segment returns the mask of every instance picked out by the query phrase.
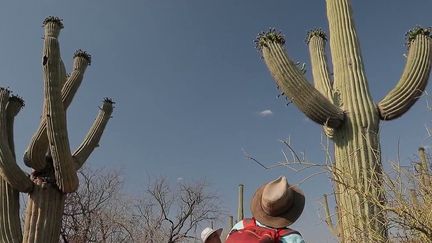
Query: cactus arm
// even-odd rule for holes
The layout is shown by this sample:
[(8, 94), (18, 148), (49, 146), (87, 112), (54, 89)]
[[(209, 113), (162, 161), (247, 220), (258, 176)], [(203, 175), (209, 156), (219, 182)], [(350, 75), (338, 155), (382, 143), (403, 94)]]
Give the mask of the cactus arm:
[(20, 97), (16, 96), (11, 96), (7, 104), (6, 109), (6, 126), (9, 148), (14, 158), (16, 158), (14, 140), (14, 121), (15, 117), (19, 112), (24, 105), (24, 102)]
[(62, 26), (55, 21), (48, 21), (45, 25), (45, 32), (43, 56), (43, 74), (44, 78), (47, 128), (47, 134), (54, 167), (55, 177), (57, 185), (62, 192), (67, 193), (75, 191), (78, 186), (78, 179), (70, 150), (66, 122), (66, 113), (61, 100), (61, 89), (59, 77), (59, 67), (60, 55), (59, 44), (57, 38)]
[(91, 55), (84, 51), (79, 49), (74, 54), (74, 58), (73, 69), (65, 84), (62, 88), (61, 95), (63, 104), (66, 110), (72, 102), (74, 96), (76, 93), (83, 79), (86, 68), (91, 64)]
[[(306, 39), (306, 43), (308, 44), (311, 62), (313, 79), (315, 88), (322, 94), (331, 102), (334, 103), (333, 96), (332, 86), (327, 63), (327, 57), (325, 51), (325, 46), (327, 39), (326, 34), (320, 29), (313, 29), (315, 30), (309, 31)], [(332, 138), (334, 134), (334, 129), (324, 126), (323, 125), (323, 130), (326, 135), (330, 138)]]
[(273, 77), (288, 99), (291, 99), (304, 114), (312, 120), (322, 125), (327, 125), (328, 127), (335, 128), (339, 127), (344, 122), (344, 112), (339, 108), (334, 105), (309, 83), (307, 81), (302, 73), (297, 67), (287, 56), (283, 48), (284, 40), (282, 36), (271, 29), (269, 32), (260, 34), (257, 40), (257, 46), (261, 49), (264, 60)]
[[(87, 67), (91, 62), (91, 56), (84, 51), (80, 50), (77, 50), (74, 55), (74, 59), (73, 70), (62, 87), (61, 96), (64, 109), (67, 109), (71, 103), (83, 79), (84, 74)], [(45, 155), (48, 148), (48, 138), (46, 134), (46, 122), (45, 113), (44, 113), (41, 120), (40, 124), (37, 130), (33, 136), (24, 156), (24, 161), (26, 165), (35, 169), (36, 170), (42, 170), (46, 166)], [(65, 65), (60, 65), (60, 73), (62, 73), (62, 67)]]
[(21, 192), (30, 192), (33, 187), (33, 183), (29, 178), (18, 166), (15, 159), (13, 154), (9, 147), (9, 141), (7, 132), (6, 107), (7, 103), (9, 99), (9, 90), (0, 87), (0, 174), (2, 178), (6, 181), (15, 189)]
[(320, 29), (316, 29), (309, 32), (306, 41), (308, 45), (309, 49), (310, 56), (314, 83), (315, 88), (329, 100), (332, 102), (333, 101), (332, 92), (331, 81), (328, 69), (326, 53), (325, 52), (325, 45), (327, 38), (325, 33)]
[(427, 84), (432, 65), (432, 46), (431, 29), (426, 29), (416, 28), (407, 33), (412, 39), (408, 40), (409, 50), (405, 67), (401, 78), (394, 88), (378, 103), (378, 108), (381, 120), (391, 120), (399, 117), (409, 110), (412, 105), (419, 99)]
[(73, 157), (76, 164), (77, 169), (81, 168), (95, 148), (99, 146), (99, 142), (106, 126), (111, 116), (113, 110), (113, 106), (114, 102), (107, 98), (104, 102), (94, 122), (82, 143), (80, 145), (73, 154)]
[[(19, 191), (16, 190), (11, 186), (2, 178), (0, 178), (0, 242), (14, 243), (18, 243), (22, 242), (22, 238), (21, 223), (19, 207), (20, 203), (19, 198)], [(6, 109), (6, 124), (7, 128), (6, 131), (8, 139), (8, 143), (13, 157), (15, 158), (14, 144), (13, 137), (13, 125), (14, 119), (24, 104), (23, 100), (17, 96), (11, 96), (7, 104)]]

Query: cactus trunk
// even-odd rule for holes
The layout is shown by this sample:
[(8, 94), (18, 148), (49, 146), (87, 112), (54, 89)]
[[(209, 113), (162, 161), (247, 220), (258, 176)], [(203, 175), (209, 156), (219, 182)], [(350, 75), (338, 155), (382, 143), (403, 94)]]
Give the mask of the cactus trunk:
[(39, 180), (34, 182), (36, 184), (33, 192), (29, 194), (29, 201), (26, 210), (24, 230), (24, 236), (23, 243), (39, 243), (43, 242), (50, 243), (55, 243), (59, 242), (60, 232), (62, 221), (61, 221), (63, 213), (65, 197), (65, 194), (61, 192), (58, 188), (49, 183)]
[(382, 188), (380, 151), (377, 132), (378, 128), (377, 123), (371, 125), (366, 129), (354, 124), (355, 118), (352, 120), (348, 115), (347, 120), (347, 124), (336, 130), (333, 140), (335, 145), (334, 162), (336, 189), (340, 193), (338, 199), (338, 206), (341, 212), (339, 224), (343, 226), (341, 229), (346, 241), (351, 242), (358, 242), (362, 241), (366, 242), (373, 239), (376, 242), (383, 242), (386, 238), (386, 227), (383, 213), (377, 205), (378, 202), (383, 202), (384, 198)]
[(334, 160), (335, 158), (334, 170), (336, 170), (337, 191), (341, 192), (338, 205), (342, 213), (341, 217), (345, 240), (355, 242), (374, 240), (379, 242), (386, 241), (386, 228), (383, 214), (375, 203), (383, 200), (381, 172), (381, 160), (379, 140), (379, 119), (377, 110), (374, 105), (368, 88), (368, 84), (365, 76), (361, 53), (353, 21), (350, 14), (352, 10), (348, 1), (336, 0), (328, 0), (327, 9), (331, 36), (330, 43), (334, 67), (334, 90), (339, 95), (338, 100), (339, 104), (347, 114), (345, 122), (340, 128), (335, 130), (333, 139), (335, 147)]

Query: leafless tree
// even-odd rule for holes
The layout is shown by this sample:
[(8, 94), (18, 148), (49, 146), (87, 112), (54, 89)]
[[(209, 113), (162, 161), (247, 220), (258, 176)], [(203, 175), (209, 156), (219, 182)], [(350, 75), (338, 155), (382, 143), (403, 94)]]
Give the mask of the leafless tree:
[(118, 171), (110, 170), (84, 168), (80, 173), (81, 186), (77, 192), (69, 194), (66, 199), (65, 207), (61, 232), (61, 241), (66, 243), (97, 242), (133, 242), (133, 224), (131, 220), (130, 209), (128, 202), (120, 192), (122, 184), (122, 179)]
[(138, 242), (158, 243), (165, 242), (169, 243), (180, 242), (184, 242), (196, 238), (198, 226), (210, 225), (211, 222), (220, 220), (224, 211), (221, 206), (218, 196), (214, 193), (209, 192), (208, 185), (204, 182), (187, 183), (182, 181), (171, 187), (166, 178), (158, 178), (147, 189), (142, 199), (137, 202), (135, 219), (138, 220), (141, 226), (141, 234)]

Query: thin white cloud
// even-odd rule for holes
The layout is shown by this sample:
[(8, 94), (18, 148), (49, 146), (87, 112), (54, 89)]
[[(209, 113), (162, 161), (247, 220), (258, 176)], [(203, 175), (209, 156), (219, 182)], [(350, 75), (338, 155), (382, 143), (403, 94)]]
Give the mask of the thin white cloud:
[(273, 112), (271, 110), (267, 109), (265, 110), (264, 110), (258, 113), (259, 116), (264, 117), (272, 116), (273, 114)]

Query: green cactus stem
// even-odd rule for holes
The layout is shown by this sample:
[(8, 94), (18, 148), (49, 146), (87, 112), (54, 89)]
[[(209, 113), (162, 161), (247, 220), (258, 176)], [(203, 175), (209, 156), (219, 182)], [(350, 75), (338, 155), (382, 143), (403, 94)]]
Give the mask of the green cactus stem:
[(420, 160), (416, 167), (418, 175), (418, 184), (419, 192), (423, 200), (430, 200), (432, 199), (432, 195), (430, 194), (432, 186), (432, 173), (429, 167), (429, 162), (426, 155), (425, 150), (422, 146), (418, 150), (418, 152)]
[(228, 228), (231, 230), (233, 228), (234, 224), (234, 220), (233, 216), (230, 215), (228, 218)]
[(0, 195), (2, 195), (0, 198), (0, 226), (0, 242), (15, 243), (22, 243), (22, 237), (21, 220), (19, 216), (20, 211), (19, 206), (19, 191), (16, 190), (11, 186), (3, 179), (0, 179)]
[(99, 142), (101, 138), (103, 132), (106, 126), (108, 121), (111, 117), (111, 116), (115, 102), (108, 98), (107, 97), (104, 101), (102, 106), (94, 122), (82, 143), (73, 154), (73, 157), (76, 164), (77, 169), (81, 168), (84, 163), (88, 158), (95, 148), (99, 146)]
[[(31, 167), (36, 170), (40, 170), (44, 169), (46, 165), (45, 156), (48, 149), (48, 139), (46, 131), (46, 119), (45, 108), (41, 120), (40, 124), (36, 132), (33, 136), (31, 141), (25, 153), (24, 157), (24, 161), (27, 166)], [(86, 68), (90, 64), (91, 60), (91, 56), (86, 52), (81, 50), (77, 50), (74, 55), (73, 72), (67, 77), (67, 81), (62, 86), (61, 96), (64, 109), (67, 109), (71, 103), (83, 79)]]
[(10, 91), (4, 88), (0, 88), (0, 132), (0, 141), (0, 176), (15, 189), (21, 192), (29, 192), (33, 189), (33, 184), (29, 178), (19, 167), (16, 163), (15, 157), (10, 148), (9, 144), (9, 140), (8, 136), (7, 131), (6, 107), (9, 100)]
[(353, 20), (350, 0), (326, 0), (326, 5), (330, 36), (330, 46), (333, 68), (333, 81), (329, 74), (325, 51), (325, 42), (327, 38), (322, 30), (310, 31), (306, 40), (309, 46), (315, 88), (308, 83), (288, 57), (283, 47), (285, 40), (279, 32), (272, 31), (260, 34), (256, 43), (272, 76), (282, 90), (304, 114), (320, 125), (325, 125), (325, 130), (334, 143), (334, 163), (332, 167), (340, 233), (338, 237), (341, 242), (388, 242), (388, 237), (385, 216), (380, 207), (385, 201), (383, 192), (381, 154), (379, 139), (379, 120), (390, 120), (401, 116), (414, 104), (425, 88), (430, 71), (432, 58), (431, 53), (432, 43), (429, 29), (416, 28), (408, 33), (409, 52), (406, 66), (401, 79), (394, 89), (376, 106), (372, 99), (365, 74), (359, 42)]
[(421, 96), (426, 87), (431, 69), (432, 55), (432, 44), (430, 30), (417, 27), (407, 33), (407, 38), (409, 49), (406, 64), (401, 78), (396, 85), (378, 104), (379, 113), (382, 120), (391, 120), (399, 117), (409, 110), (409, 109)]
[(45, 86), (46, 113), (47, 127), (47, 135), (50, 146), (50, 150), (53, 160), (55, 175), (57, 184), (61, 191), (67, 193), (75, 191), (78, 186), (78, 178), (71, 154), (66, 123), (66, 113), (63, 106), (61, 98), (61, 88), (59, 78), (59, 71), (60, 53), (59, 44), (57, 38), (52, 36), (45, 36), (44, 41), (43, 61), (43, 66)]
[(326, 35), (324, 31), (320, 29), (315, 29), (308, 32), (306, 43), (308, 43), (311, 62), (311, 66), (313, 67), (312, 71), (315, 88), (322, 94), (330, 101), (333, 102), (332, 93), (331, 81), (328, 69), (327, 59), (325, 51), (325, 46), (327, 39)]
[(7, 129), (6, 127), (7, 132), (9, 148), (11, 151), (14, 158), (16, 158), (14, 140), (13, 141), (14, 135), (14, 120), (16, 116), (19, 112), (24, 106), (24, 102), (22, 98), (18, 96), (14, 95), (10, 96), (6, 107), (6, 123)]
[(315, 122), (334, 128), (340, 126), (344, 119), (344, 112), (330, 102), (306, 80), (304, 76), (295, 64), (295, 63), (288, 58), (283, 47), (284, 39), (279, 36), (277, 32), (271, 31), (260, 35), (256, 41), (261, 49), (263, 57), (273, 77), (286, 96), (308, 117)]
[(244, 216), (244, 203), (243, 199), (244, 191), (244, 186), (243, 184), (239, 184), (238, 189), (238, 205), (237, 218), (237, 222), (243, 220)]
[(34, 180), (35, 184), (35, 188), (31, 194), (30, 192), (28, 203), (25, 214), (25, 218), (23, 242), (30, 243), (40, 243), (44, 242), (49, 243), (55, 243), (59, 242), (61, 224), (61, 220), (64, 208), (65, 194), (59, 191), (56, 185), (38, 178)]
[(67, 75), (66, 68), (64, 64), (63, 60), (60, 59), (59, 70), (59, 72), (60, 86), (64, 87), (63, 86), (67, 80)]
[[(0, 176), (0, 195), (4, 195), (0, 197), (0, 212), (2, 213), (0, 216), (0, 225), (4, 226), (0, 228), (0, 242), (5, 242), (18, 243), (22, 242), (21, 220), (19, 216), (19, 191), (15, 189), (11, 186)], [(16, 158), (15, 154), (13, 138), (13, 122), (15, 117), (24, 105), (24, 101), (20, 97), (16, 96), (10, 96), (6, 108), (6, 124), (7, 128), (6, 131), (8, 138), (8, 143), (13, 157)]]
[[(327, 61), (327, 57), (325, 51), (325, 45), (327, 40), (327, 36), (323, 30), (318, 28), (313, 30), (309, 31), (307, 35), (306, 42), (308, 45), (311, 62), (313, 79), (315, 88), (329, 100), (329, 101), (337, 106), (341, 105), (339, 101), (333, 99), (332, 86), (332, 81), (329, 73)], [(323, 125), (323, 130), (326, 135), (330, 138), (332, 138), (334, 134), (334, 130), (331, 128)]]

